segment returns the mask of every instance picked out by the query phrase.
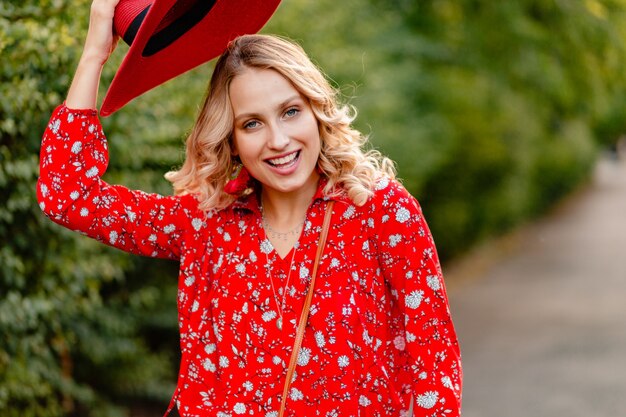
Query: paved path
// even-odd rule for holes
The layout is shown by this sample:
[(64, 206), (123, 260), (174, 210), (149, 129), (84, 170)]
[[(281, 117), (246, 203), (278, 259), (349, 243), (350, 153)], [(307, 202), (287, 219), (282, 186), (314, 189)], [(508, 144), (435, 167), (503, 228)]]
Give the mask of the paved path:
[(461, 342), (465, 376), (463, 417), (626, 417), (626, 160), (621, 162), (605, 160), (600, 163), (593, 183), (573, 197), (546, 218), (483, 250), (445, 271), (453, 316)]

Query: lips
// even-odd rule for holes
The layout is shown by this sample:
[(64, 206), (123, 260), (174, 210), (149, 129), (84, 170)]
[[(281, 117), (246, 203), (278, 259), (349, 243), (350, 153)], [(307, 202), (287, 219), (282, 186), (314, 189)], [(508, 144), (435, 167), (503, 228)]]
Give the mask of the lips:
[(300, 154), (300, 151), (297, 151), (278, 157), (264, 160), (269, 164), (274, 167), (280, 168), (287, 167), (294, 163), (298, 158)]

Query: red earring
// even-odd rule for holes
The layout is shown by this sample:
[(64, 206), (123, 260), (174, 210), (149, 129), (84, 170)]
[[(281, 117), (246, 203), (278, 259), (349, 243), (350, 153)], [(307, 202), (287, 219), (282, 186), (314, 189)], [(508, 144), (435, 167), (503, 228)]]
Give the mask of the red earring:
[(251, 178), (248, 171), (243, 165), (244, 164), (238, 163), (235, 168), (224, 188), (225, 192), (232, 195), (238, 195), (248, 188), (250, 187)]

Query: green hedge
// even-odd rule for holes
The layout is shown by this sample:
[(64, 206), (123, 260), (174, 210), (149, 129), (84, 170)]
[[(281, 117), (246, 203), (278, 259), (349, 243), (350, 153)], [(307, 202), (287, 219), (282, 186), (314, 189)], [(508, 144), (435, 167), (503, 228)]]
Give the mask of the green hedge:
[[(40, 1), (4, 2), (0, 5), (0, 193), (0, 315), (0, 415), (19, 417), (81, 415), (114, 417), (126, 415), (125, 404), (137, 401), (166, 402), (175, 388), (177, 328), (176, 321), (176, 264), (135, 258), (63, 229), (46, 219), (38, 208), (35, 196), (41, 135), (54, 107), (63, 100), (81, 49), (89, 8), (88, 1), (44, 0)], [(163, 122), (153, 129), (149, 146), (138, 132), (154, 125), (155, 115), (136, 108), (127, 115), (107, 121), (107, 129), (114, 138), (109, 180), (129, 183), (142, 188), (168, 192), (170, 186), (159, 176), (177, 162), (181, 130)], [(192, 111), (180, 110), (184, 99), (163, 104), (161, 112)], [(160, 152), (136, 152), (161, 142), (167, 137), (171, 145), (157, 148)], [(105, 77), (110, 80), (113, 64)]]
[[(398, 162), (399, 173), (408, 189), (421, 201), (443, 258), (448, 260), (481, 239), (501, 233), (538, 214), (586, 180), (597, 157), (599, 147), (615, 142), (626, 130), (625, 16), (626, 4), (616, 1), (557, 2), (544, 0), (495, 1), (475, 0), (370, 0), (368, 8), (360, 1), (342, 1), (340, 10), (332, 0), (295, 2), (282, 10), (286, 19), (273, 21), (284, 32), (298, 38), (340, 85), (355, 85), (355, 90), (345, 89), (361, 112), (357, 124), (371, 135), (373, 144)], [(304, 19), (295, 29), (290, 24), (300, 16), (330, 16), (324, 19)]]

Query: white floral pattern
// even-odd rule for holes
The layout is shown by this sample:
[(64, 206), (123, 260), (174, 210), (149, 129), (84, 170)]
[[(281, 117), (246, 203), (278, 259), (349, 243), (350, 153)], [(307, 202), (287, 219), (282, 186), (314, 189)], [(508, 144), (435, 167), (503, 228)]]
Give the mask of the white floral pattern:
[[(294, 255), (294, 267), (300, 279), (292, 279), (285, 295), (282, 331), (276, 325), (277, 316), (270, 283), (265, 268), (267, 254), (279, 280), (286, 279), (292, 253), (281, 259), (264, 234), (258, 202), (254, 194), (217, 213), (201, 213), (194, 195), (166, 197), (107, 184), (99, 176), (105, 172), (108, 160), (107, 143), (95, 111), (71, 110), (62, 105), (53, 113), (42, 144), (38, 193), (40, 208), (55, 222), (131, 253), (180, 260), (178, 304), (181, 354), (180, 375), (171, 406), (177, 405), (181, 417), (252, 415), (276, 417), (299, 318), (309, 282), (325, 207), (322, 182), (308, 211), (305, 226)], [(416, 200), (397, 182), (383, 177), (377, 184), (374, 196), (362, 207), (355, 206), (345, 195), (336, 198), (328, 242), (320, 262), (312, 306), (287, 404), (286, 416), (369, 417), (405, 415), (415, 392), (414, 416), (459, 416), (462, 375), (458, 344), (448, 310), (447, 299), (434, 244)]]
[(420, 407), (427, 409), (433, 408), (436, 404), (439, 396), (438, 392), (434, 391), (428, 391), (428, 392), (418, 395), (416, 400), (416, 404)]

